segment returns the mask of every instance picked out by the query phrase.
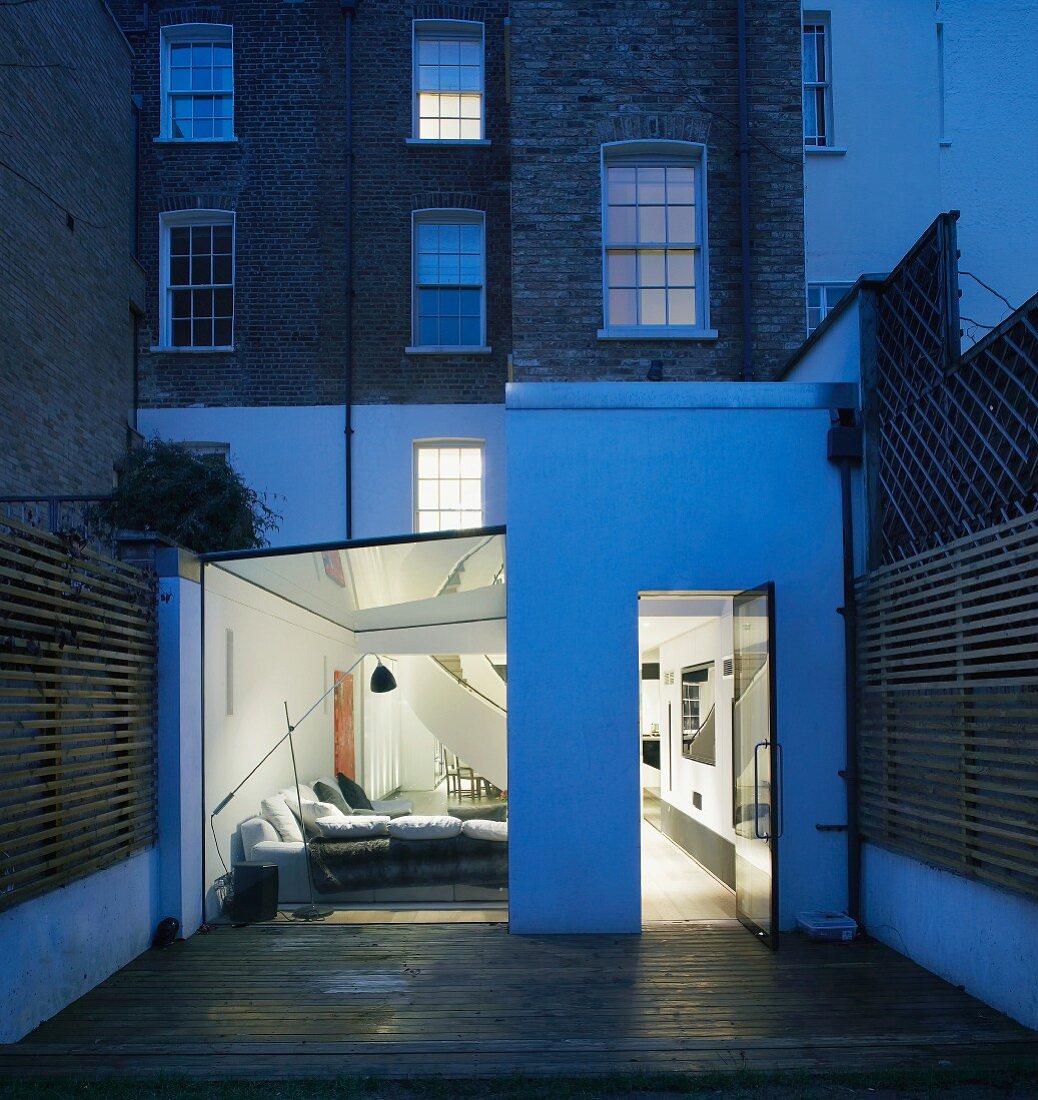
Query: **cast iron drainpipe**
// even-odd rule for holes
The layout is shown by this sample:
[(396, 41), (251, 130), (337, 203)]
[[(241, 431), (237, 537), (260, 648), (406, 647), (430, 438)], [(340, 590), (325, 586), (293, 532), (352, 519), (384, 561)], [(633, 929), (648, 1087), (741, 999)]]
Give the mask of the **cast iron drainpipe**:
[(837, 610), (843, 618), (845, 643), (845, 767), (840, 773), (846, 785), (847, 835), (848, 915), (860, 925), (861, 845), (858, 818), (858, 730), (856, 705), (857, 675), (856, 599), (854, 584), (854, 552), (851, 469), (863, 461), (863, 432), (854, 409), (833, 410), (833, 425), (828, 432), (827, 457), (840, 469), (841, 487), (843, 549), (843, 606)]
[(748, 78), (746, 29), (746, 0), (737, 0), (738, 104), (738, 130), (740, 227), (741, 241), (741, 317), (743, 330), (741, 376), (742, 382), (753, 379), (752, 303), (750, 273), (751, 248), (750, 243), (750, 216)]
[(345, 532), (347, 541), (352, 538), (352, 361), (351, 355), (352, 329), (352, 235), (351, 231), (352, 211), (352, 38), (353, 20), (358, 0), (339, 0), (344, 23), (344, 202), (345, 213), (344, 234), (345, 294), (344, 350), (345, 422)]

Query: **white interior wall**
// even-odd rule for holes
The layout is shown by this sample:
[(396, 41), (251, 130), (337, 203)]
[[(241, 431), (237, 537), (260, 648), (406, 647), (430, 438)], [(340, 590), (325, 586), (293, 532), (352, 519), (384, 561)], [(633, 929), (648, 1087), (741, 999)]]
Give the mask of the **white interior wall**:
[(401, 712), (402, 706), (401, 671), (400, 662), (384, 655), (383, 660), (398, 679), (398, 689), (390, 693), (374, 694), (365, 689), (377, 661), (372, 657), (366, 658), (358, 671), (361, 675), (355, 678), (355, 713), (359, 716), (358, 729), (363, 734), (358, 737), (358, 779), (371, 799), (386, 798), (403, 785), (404, 771), (402, 762), (404, 739)]
[[(213, 566), (206, 566), (204, 581), (205, 696), (204, 785), (206, 816), (286, 732), (284, 702), (296, 723), (330, 685), (334, 669), (345, 670), (357, 659), (352, 633)], [(288, 744), (274, 753), (216, 818), (216, 832), (223, 857), (230, 865), (231, 837), (242, 820), (259, 813), (261, 800), (294, 783)], [(300, 781), (306, 782), (333, 771), (333, 706), (319, 706), (294, 735)], [(226, 630), (233, 630), (233, 714), (227, 715)], [(206, 887), (222, 870), (211, 831), (206, 831)]]
[[(668, 703), (671, 707), (672, 729), (669, 741), (670, 768), (661, 796), (688, 816), (700, 822), (715, 833), (734, 843), (735, 835), (732, 822), (731, 708), (734, 679), (722, 677), (722, 659), (732, 654), (732, 607), (730, 598), (722, 615), (712, 622), (701, 625), (660, 646), (661, 670), (660, 693), (662, 713), (666, 714)], [(681, 735), (681, 669), (708, 662), (714, 662), (713, 679), (715, 704), (716, 766), (690, 760), (682, 756)], [(702, 809), (696, 809), (692, 800), (693, 791), (702, 795)], [(674, 672), (674, 685), (665, 685), (663, 677), (665, 672)]]

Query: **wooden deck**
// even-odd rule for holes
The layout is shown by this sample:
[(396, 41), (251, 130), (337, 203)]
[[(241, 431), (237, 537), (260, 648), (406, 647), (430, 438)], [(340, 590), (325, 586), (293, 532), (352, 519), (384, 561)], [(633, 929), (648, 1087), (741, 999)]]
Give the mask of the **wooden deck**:
[(815, 945), (788, 936), (779, 955), (771, 955), (741, 928), (670, 926), (638, 936), (509, 936), (504, 925), (307, 925), (274, 924), (202, 934), (159, 953), (151, 950), (17, 1044), (0, 1048), (0, 1076), (58, 1074), (89, 1075), (159, 1073), (262, 1078), (297, 1076), (538, 1073), (580, 1073), (762, 1069), (852, 1070), (943, 1065), (991, 1066), (1038, 1061), (1038, 1037), (879, 944)]

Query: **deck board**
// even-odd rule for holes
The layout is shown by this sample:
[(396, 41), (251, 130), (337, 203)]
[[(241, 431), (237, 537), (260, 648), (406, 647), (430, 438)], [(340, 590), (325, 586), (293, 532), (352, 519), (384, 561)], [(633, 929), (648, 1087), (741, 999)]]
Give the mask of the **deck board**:
[(0, 1048), (0, 1075), (179, 1073), (204, 1076), (271, 1078), (355, 1074), (464, 1076), (511, 1072), (576, 1074), (633, 1071), (712, 1071), (730, 1069), (846, 1069), (1038, 1062), (1038, 1036), (879, 944), (816, 945), (791, 936), (774, 956), (742, 929), (688, 925), (663, 927), (639, 936), (509, 936), (504, 925), (268, 925), (199, 934), (162, 952), (147, 952), (15, 1045)]

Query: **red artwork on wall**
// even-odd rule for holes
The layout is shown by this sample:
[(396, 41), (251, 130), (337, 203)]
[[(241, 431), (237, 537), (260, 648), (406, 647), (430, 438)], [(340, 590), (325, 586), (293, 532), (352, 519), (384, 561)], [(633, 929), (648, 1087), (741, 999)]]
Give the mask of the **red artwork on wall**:
[[(334, 763), (336, 774), (340, 773), (352, 779), (356, 779), (356, 759), (355, 748), (353, 676), (349, 674), (337, 685), (334, 692)], [(334, 674), (337, 682), (344, 674), (337, 670)]]

